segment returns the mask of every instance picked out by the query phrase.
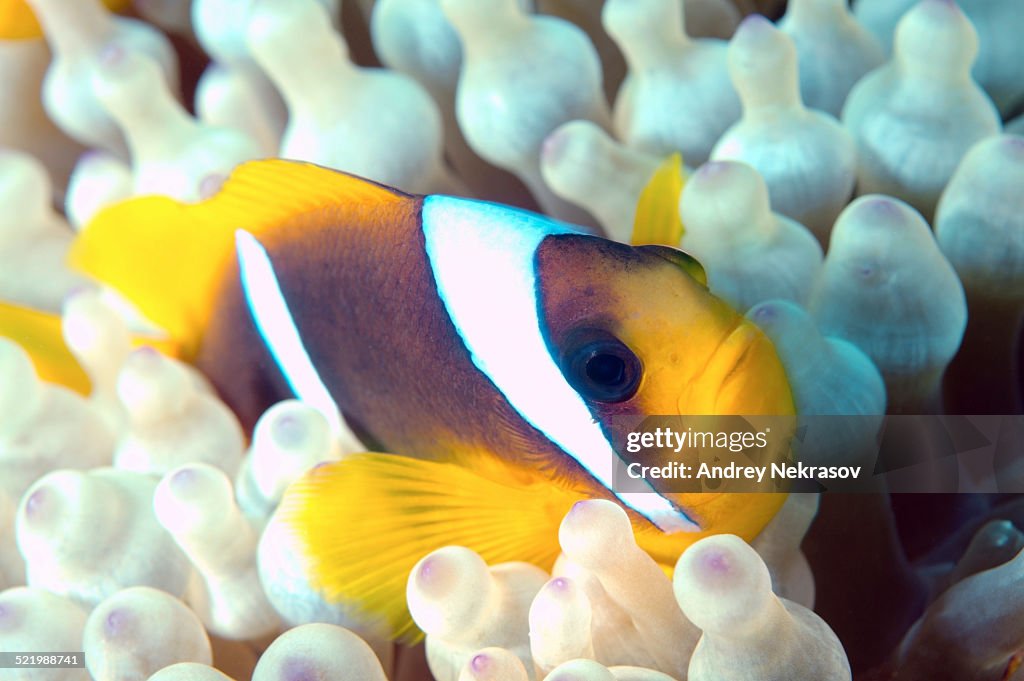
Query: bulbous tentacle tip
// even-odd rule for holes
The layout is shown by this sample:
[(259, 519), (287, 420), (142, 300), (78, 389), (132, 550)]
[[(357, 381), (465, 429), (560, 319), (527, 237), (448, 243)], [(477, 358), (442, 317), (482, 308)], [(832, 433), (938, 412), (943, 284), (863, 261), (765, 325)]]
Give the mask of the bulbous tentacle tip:
[(496, 586), (495, 581), (483, 559), (476, 553), (464, 547), (450, 546), (432, 552), (417, 563), (410, 572), (406, 593), (406, 598), (410, 614), (418, 626), (428, 635), (443, 639), (474, 629), (480, 621), (489, 616), (490, 598), (495, 594)]
[(573, 134), (572, 129), (568, 126), (573, 126), (575, 122), (571, 122), (562, 125), (556, 129), (544, 139), (541, 148), (541, 160), (542, 166), (550, 166), (559, 164), (564, 158), (570, 147), (571, 141)]
[(753, 31), (769, 31), (774, 28), (774, 24), (767, 18), (760, 14), (750, 14), (742, 20), (738, 29), (746, 32)]
[(768, 573), (760, 558), (748, 544), (735, 535), (716, 535), (696, 542), (683, 553), (676, 565), (677, 578), (674, 583), (678, 594), (692, 589), (703, 592), (726, 593), (733, 589), (743, 588), (747, 589), (770, 590), (770, 579), (766, 580)]
[(422, 595), (429, 598), (442, 598), (450, 594), (461, 581), (471, 576), (481, 577), (486, 574), (487, 566), (477, 553), (462, 547), (448, 547), (434, 552), (421, 560), (413, 570), (411, 581)]
[(130, 65), (132, 58), (129, 52), (120, 44), (116, 42), (106, 44), (100, 51), (98, 59), (100, 67), (109, 72), (116, 72), (117, 69), (126, 67), (126, 65)]
[[(771, 74), (772, 70), (781, 67), (788, 70), (795, 68), (796, 52), (794, 43), (789, 36), (777, 28), (775, 24), (761, 15), (753, 14), (746, 17), (741, 23), (729, 44), (728, 61), (734, 83), (742, 93), (748, 73)], [(766, 83), (762, 87), (770, 87)]]
[(977, 32), (971, 22), (954, 0), (922, 0), (909, 10), (900, 20), (896, 27), (894, 38), (894, 55), (897, 60), (928, 67), (928, 61), (961, 71), (968, 72), (978, 53), (979, 45)]
[(809, 314), (800, 305), (793, 301), (781, 299), (772, 299), (757, 304), (747, 312), (747, 316), (772, 339), (776, 346), (785, 345), (785, 341), (789, 339), (802, 339), (806, 341), (821, 337), (820, 333)]
[(165, 667), (149, 677), (148, 681), (236, 681), (236, 680), (212, 666), (199, 663), (182, 662)]
[(609, 669), (595, 660), (583, 659), (576, 659), (561, 664), (544, 677), (544, 681), (615, 681), (615, 677)]
[(260, 658), (252, 675), (252, 681), (297, 681), (316, 678), (346, 678), (355, 681), (387, 681), (382, 666), (369, 645), (348, 629), (332, 624), (314, 623), (299, 626), (289, 630), (276, 638)]
[(559, 541), (564, 552), (576, 561), (585, 557), (588, 562), (595, 561), (600, 562), (608, 557), (635, 546), (632, 528), (628, 517), (620, 506), (608, 500), (587, 500), (575, 503), (562, 521), (559, 531)]
[[(84, 608), (67, 598), (38, 587), (17, 586), (0, 591), (0, 646), (5, 650), (44, 650), (56, 647), (68, 651), (81, 649), (82, 635), (88, 613)], [(90, 677), (83, 669), (62, 669), (58, 678), (67, 681), (84, 681)], [(25, 670), (29, 673), (19, 678), (29, 678), (38, 677), (34, 670)]]
[(117, 394), (131, 416), (141, 422), (148, 422), (179, 413), (195, 393), (195, 389), (185, 368), (152, 348), (144, 346), (131, 352), (125, 360), (117, 378)]
[(147, 676), (170, 664), (180, 662), (194, 662), (207, 665), (212, 664), (212, 652), (209, 639), (199, 619), (182, 601), (158, 589), (139, 586), (121, 590), (99, 603), (89, 616), (84, 629), (82, 647), (86, 654), (86, 666), (95, 678), (115, 678), (117, 669), (130, 668), (140, 669)]
[(999, 143), (1003, 151), (1014, 158), (1019, 159), (1024, 156), (1024, 136), (1015, 134), (1006, 134), (999, 138)]
[(477, 652), (463, 668), (458, 677), (458, 681), (525, 681), (529, 678), (523, 663), (515, 654), (504, 648), (488, 647)]
[(680, 197), (680, 210), (688, 231), (700, 231), (704, 229), (726, 229), (733, 231), (761, 227), (771, 214), (769, 191), (763, 176), (752, 166), (742, 161), (718, 160), (707, 162), (697, 169), (686, 184)]

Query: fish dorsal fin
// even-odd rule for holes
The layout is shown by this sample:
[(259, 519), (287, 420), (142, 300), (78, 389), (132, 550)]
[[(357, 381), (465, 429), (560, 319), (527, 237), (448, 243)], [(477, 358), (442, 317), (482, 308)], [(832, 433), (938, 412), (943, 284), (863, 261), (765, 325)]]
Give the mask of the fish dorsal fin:
[(366, 220), (383, 206), (405, 202), (410, 196), (367, 180), (306, 163), (275, 159), (249, 162), (237, 167), (214, 196), (198, 203), (185, 203), (161, 196), (140, 197), (116, 204), (99, 213), (80, 234), (71, 251), (72, 264), (115, 288), (135, 304), (146, 317), (163, 328), (180, 343), (186, 357), (193, 355), (211, 315), (221, 276), (235, 255), (235, 232), (240, 228), (257, 237), (291, 226), (300, 227), (321, 213), (324, 219), (341, 224), (353, 220)]
[(681, 154), (673, 153), (664, 160), (653, 174), (641, 193), (636, 210), (631, 241), (633, 245), (659, 244), (677, 247), (685, 231), (678, 210), (679, 200), (686, 178)]
[(549, 571), (559, 552), (558, 528), (565, 513), (584, 496), (546, 483), (522, 485), (510, 479), (500, 483), (467, 467), (399, 456), (369, 453), (351, 456), (339, 462), (316, 467), (288, 489), (279, 512), (298, 537), (305, 563), (311, 567), (310, 581), (332, 601), (342, 603), (385, 625), (391, 637), (412, 643), (422, 635), (410, 617), (405, 600), (408, 576), (417, 561), (436, 549), (452, 545), (464, 546), (480, 554), (488, 564), (524, 560)]

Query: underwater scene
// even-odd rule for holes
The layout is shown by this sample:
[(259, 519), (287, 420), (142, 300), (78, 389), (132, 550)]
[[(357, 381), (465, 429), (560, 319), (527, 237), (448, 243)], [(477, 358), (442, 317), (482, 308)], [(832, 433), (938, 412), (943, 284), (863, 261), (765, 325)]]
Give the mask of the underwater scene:
[(1024, 681), (1024, 345), (1024, 0), (0, 0), (0, 681)]

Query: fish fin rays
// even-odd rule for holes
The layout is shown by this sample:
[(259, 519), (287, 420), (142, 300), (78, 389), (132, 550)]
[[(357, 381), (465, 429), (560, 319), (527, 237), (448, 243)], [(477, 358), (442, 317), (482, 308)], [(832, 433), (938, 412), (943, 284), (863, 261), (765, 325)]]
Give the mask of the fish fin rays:
[(373, 621), (383, 622), (393, 638), (412, 643), (423, 636), (408, 614), (405, 597), (407, 578), (415, 563), (434, 550), (454, 544), (475, 550), (489, 565), (510, 561), (529, 561), (549, 571), (560, 550), (557, 540), (559, 523), (572, 505), (583, 496), (547, 485), (523, 485), (493, 480), (458, 465), (383, 454), (358, 454), (337, 463), (318, 466), (290, 487), (281, 506), (284, 520), (298, 536), (311, 572), (311, 582), (331, 600), (345, 603), (364, 612)]
[(246, 163), (236, 168), (213, 197), (197, 203), (185, 203), (159, 196), (140, 197), (115, 204), (100, 212), (86, 227), (73, 244), (70, 263), (119, 290), (151, 320), (180, 342), (187, 356), (193, 355), (211, 316), (221, 278), (235, 256), (235, 231), (242, 228), (258, 238), (278, 228), (301, 228), (312, 223), (308, 215), (314, 213), (329, 221), (336, 216), (341, 223), (347, 214), (410, 200), (408, 195), (353, 176), (306, 163), (274, 159)]
[(678, 247), (684, 233), (684, 227), (679, 215), (678, 204), (685, 181), (685, 172), (681, 155), (675, 152), (665, 159), (653, 174), (641, 193), (636, 209), (631, 241), (633, 245), (657, 244)]

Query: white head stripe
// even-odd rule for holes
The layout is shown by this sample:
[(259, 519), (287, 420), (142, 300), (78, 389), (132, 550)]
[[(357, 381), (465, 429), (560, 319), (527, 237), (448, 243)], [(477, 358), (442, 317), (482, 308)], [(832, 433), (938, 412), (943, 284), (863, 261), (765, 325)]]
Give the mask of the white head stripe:
[(315, 368), (298, 331), (265, 248), (248, 231), (236, 230), (235, 238), (242, 285), (247, 304), (260, 334), (296, 396), (323, 414), (336, 436), (348, 430), (342, 423), (338, 408)]
[(583, 400), (567, 381), (548, 350), (540, 328), (534, 258), (541, 241), (549, 235), (578, 232), (573, 228), (530, 213), (483, 202), (431, 195), (423, 201), (422, 219), (427, 253), (438, 288), (438, 292), (475, 365), (490, 379), (519, 414), (578, 462), (621, 501), (666, 531), (699, 531), (698, 527), (660, 494), (614, 492), (613, 487), (613, 465), (617, 456)]

